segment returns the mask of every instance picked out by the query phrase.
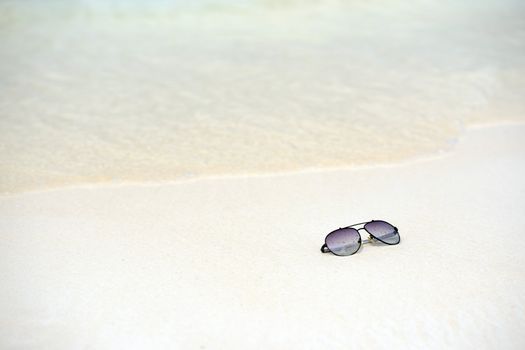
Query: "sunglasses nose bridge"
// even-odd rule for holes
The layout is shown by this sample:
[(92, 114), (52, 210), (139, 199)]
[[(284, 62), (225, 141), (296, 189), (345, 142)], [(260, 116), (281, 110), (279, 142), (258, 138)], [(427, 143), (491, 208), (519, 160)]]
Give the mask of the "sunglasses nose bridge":
[(362, 229), (363, 230), (367, 233), (368, 237), (368, 238), (362, 240), (362, 244), (372, 243), (374, 241), (374, 237), (370, 234), (366, 230), (363, 226), (362, 228), (356, 229), (359, 233)]

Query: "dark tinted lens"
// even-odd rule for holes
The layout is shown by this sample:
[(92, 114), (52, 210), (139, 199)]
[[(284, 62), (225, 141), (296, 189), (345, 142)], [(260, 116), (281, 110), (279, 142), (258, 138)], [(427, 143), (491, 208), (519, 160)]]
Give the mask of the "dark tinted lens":
[(339, 255), (350, 255), (355, 253), (359, 249), (361, 241), (360, 236), (357, 230), (352, 228), (344, 228), (332, 232), (326, 237), (325, 242), (327, 246), (334, 254)]
[(384, 221), (374, 221), (367, 223), (364, 227), (373, 237), (387, 244), (398, 244), (400, 240), (400, 236), (395, 227), (388, 223)]

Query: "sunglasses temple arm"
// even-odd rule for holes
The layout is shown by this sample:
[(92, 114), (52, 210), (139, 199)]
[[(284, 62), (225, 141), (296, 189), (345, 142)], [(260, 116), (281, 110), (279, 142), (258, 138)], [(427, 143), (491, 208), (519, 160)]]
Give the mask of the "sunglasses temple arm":
[(321, 247), (321, 252), (324, 253), (329, 253), (330, 251), (326, 244), (322, 244), (324, 245)]

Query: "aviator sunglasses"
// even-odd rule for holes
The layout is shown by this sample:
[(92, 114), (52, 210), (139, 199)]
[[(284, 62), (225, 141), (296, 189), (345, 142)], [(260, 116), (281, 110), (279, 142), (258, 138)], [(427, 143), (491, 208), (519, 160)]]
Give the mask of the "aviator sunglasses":
[[(346, 256), (354, 254), (359, 250), (362, 244), (371, 243), (375, 241), (378, 241), (388, 245), (396, 245), (400, 243), (400, 236), (397, 228), (386, 221), (378, 220), (371, 220), (373, 221), (359, 223), (335, 230), (329, 233), (325, 238), (325, 243), (321, 248), (321, 253), (327, 253), (331, 252), (338, 256)], [(369, 235), (368, 239), (362, 240), (359, 231), (364, 229)], [(355, 228), (356, 226), (360, 226), (364, 226), (360, 228)]]

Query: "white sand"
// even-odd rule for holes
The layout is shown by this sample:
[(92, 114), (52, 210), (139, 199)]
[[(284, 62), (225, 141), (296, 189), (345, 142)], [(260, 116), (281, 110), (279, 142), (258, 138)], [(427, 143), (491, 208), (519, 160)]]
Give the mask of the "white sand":
[[(350, 349), (521, 349), (525, 348), (525, 127), (516, 125), (471, 129), (449, 156), (395, 166), (262, 177), (213, 179), (165, 185), (76, 188), (0, 198), (0, 349), (51, 349)], [(346, 259), (318, 252), (326, 233), (337, 227), (373, 218), (389, 220), (401, 229), (402, 243), (395, 247), (365, 245), (359, 253)]]

